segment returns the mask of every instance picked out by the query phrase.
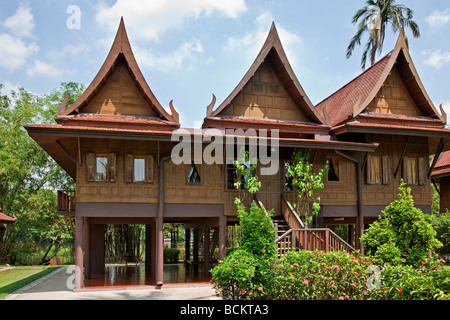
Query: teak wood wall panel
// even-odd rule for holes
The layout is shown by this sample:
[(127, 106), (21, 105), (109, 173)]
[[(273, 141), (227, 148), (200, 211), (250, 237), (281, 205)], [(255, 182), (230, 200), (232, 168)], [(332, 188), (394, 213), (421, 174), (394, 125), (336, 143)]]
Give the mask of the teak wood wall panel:
[(370, 104), (367, 110), (371, 112), (402, 115), (415, 116), (420, 116), (422, 115), (416, 106), (414, 100), (411, 98), (398, 73), (394, 68), (388, 77), (380, 90)]
[(144, 116), (158, 117), (156, 113), (144, 99), (123, 62), (118, 62), (113, 72), (93, 100), (88, 103), (88, 105), (82, 108), (81, 112), (88, 113), (115, 115)]
[(306, 116), (299, 108), (289, 94), (270, 63), (266, 62), (261, 65), (249, 82), (230, 104), (221, 113), (221, 115), (230, 115), (244, 117), (264, 119), (286, 120), (307, 122), (311, 121)]

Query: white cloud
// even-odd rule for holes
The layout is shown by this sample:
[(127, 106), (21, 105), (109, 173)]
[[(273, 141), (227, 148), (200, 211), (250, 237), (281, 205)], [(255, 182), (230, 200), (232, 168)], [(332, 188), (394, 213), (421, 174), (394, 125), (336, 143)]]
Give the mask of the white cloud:
[(74, 45), (72, 44), (68, 44), (61, 49), (59, 50), (52, 50), (47, 54), (50, 59), (53, 60), (57, 60), (63, 58), (65, 58), (70, 55), (71, 56), (76, 56), (85, 55), (90, 51), (90, 47), (85, 44)]
[[(264, 11), (254, 20), (255, 29), (239, 37), (229, 37), (224, 47), (225, 50), (233, 51), (244, 48), (251, 48), (254, 50), (246, 50), (246, 52), (254, 58), (263, 45), (267, 37), (271, 25), (274, 20), (272, 14), (268, 11)], [(291, 64), (295, 64), (295, 55), (291, 52), (294, 46), (302, 43), (301, 38), (297, 35), (288, 31), (281, 26), (277, 25), (277, 30), (284, 48)]]
[(27, 44), (19, 38), (12, 36), (8, 34), (0, 34), (0, 66), (9, 70), (14, 71), (23, 66), (26, 62), (29, 57), (35, 55), (39, 51), (39, 47), (34, 43)]
[(209, 16), (216, 11), (220, 12), (225, 16), (229, 18), (237, 18), (240, 12), (246, 11), (245, 0), (192, 0), (188, 1), (184, 0), (154, 0), (150, 1), (130, 0), (117, 0), (115, 4), (111, 6), (104, 4), (100, 4), (96, 18), (98, 22), (108, 28), (108, 30), (115, 30), (120, 17), (123, 16), (127, 25), (135, 37), (144, 40), (159, 40), (159, 35), (163, 32), (169, 29), (181, 27), (186, 20), (190, 18), (198, 18), (202, 14)]
[(34, 23), (34, 18), (32, 13), (30, 7), (26, 7), (21, 4), (18, 9), (14, 15), (7, 18), (3, 23), (3, 25), (10, 29), (12, 33), (16, 36), (21, 37), (33, 37), (32, 33), (34, 29), (35, 24)]
[(194, 53), (203, 53), (203, 48), (201, 43), (198, 39), (194, 39), (191, 41), (182, 43), (179, 47), (170, 54), (156, 54), (149, 50), (142, 49), (139, 47), (135, 47), (134, 51), (137, 60), (140, 65), (147, 67), (154, 68), (160, 71), (166, 72), (171, 71), (175, 69), (179, 69), (183, 64), (184, 60), (189, 60), (192, 65), (196, 60)]
[(73, 73), (73, 71), (72, 71), (61, 69), (55, 66), (45, 62), (39, 61), (41, 60), (36, 60), (33, 66), (28, 69), (27, 71), (27, 75), (31, 77), (32, 76), (42, 76), (50, 78), (58, 78), (56, 79), (62, 78), (62, 77)]
[(424, 61), (424, 63), (428, 65), (437, 69), (439, 69), (443, 67), (446, 63), (450, 62), (450, 52), (437, 49), (439, 50), (426, 50), (422, 51), (422, 55), (426, 57)]
[(432, 28), (440, 28), (447, 24), (450, 20), (450, 9), (448, 8), (443, 11), (442, 12), (438, 10), (433, 11), (430, 15), (426, 17), (426, 20)]

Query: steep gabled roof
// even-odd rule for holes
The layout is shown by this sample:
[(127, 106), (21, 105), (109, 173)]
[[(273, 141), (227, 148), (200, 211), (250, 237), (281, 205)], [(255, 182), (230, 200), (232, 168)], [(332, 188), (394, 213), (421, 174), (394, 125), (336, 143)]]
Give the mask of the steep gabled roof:
[(288, 60), (279, 37), (275, 24), (273, 22), (268, 36), (262, 48), (254, 62), (250, 68), (237, 86), (226, 99), (217, 109), (213, 111), (213, 103), (207, 109), (207, 118), (217, 117), (237, 96), (249, 82), (264, 62), (270, 60), (274, 66), (278, 76), (294, 100), (297, 105), (310, 120), (320, 124), (326, 124), (324, 119), (314, 107), (304, 91), (297, 78)]
[(441, 108), (441, 115), (436, 109), (428, 95), (421, 81), (412, 60), (404, 37), (401, 32), (394, 49), (376, 63), (336, 92), (318, 104), (316, 108), (323, 116), (326, 112), (329, 116), (331, 126), (335, 126), (355, 118), (365, 110), (376, 96), (382, 87), (391, 72), (395, 67), (400, 76), (409, 94), (414, 101), (417, 107), (424, 116), (441, 120), (445, 125), (446, 121), (446, 115)]
[(64, 107), (57, 108), (63, 112), (58, 116), (66, 116), (78, 114), (82, 108), (86, 106), (99, 91), (109, 77), (113, 73), (117, 60), (122, 59), (127, 67), (128, 71), (145, 100), (158, 115), (160, 119), (179, 124), (179, 116), (170, 102), (170, 107), (172, 115), (168, 114), (156, 98), (146, 82), (134, 56), (127, 34), (123, 18), (121, 18), (120, 24), (114, 41), (111, 49), (105, 61), (100, 70), (92, 82), (81, 96), (68, 108), (64, 110)]

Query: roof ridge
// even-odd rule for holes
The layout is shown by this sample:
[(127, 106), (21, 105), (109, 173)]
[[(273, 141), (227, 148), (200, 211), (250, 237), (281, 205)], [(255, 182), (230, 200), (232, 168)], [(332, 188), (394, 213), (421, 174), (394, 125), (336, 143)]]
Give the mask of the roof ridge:
[(361, 73), (357, 76), (338, 89), (333, 93), (328, 96), (318, 103), (316, 104), (316, 108), (321, 104), (327, 100), (340, 91), (347, 87), (354, 82), (359, 79), (368, 72), (375, 67), (385, 59), (391, 58), (393, 51), (392, 49), (391, 51), (381, 58), (375, 63)]

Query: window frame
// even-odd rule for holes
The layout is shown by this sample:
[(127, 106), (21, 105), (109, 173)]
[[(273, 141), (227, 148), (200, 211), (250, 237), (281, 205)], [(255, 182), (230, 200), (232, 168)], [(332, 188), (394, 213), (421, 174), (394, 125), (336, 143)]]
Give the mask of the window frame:
[[(203, 178), (202, 180), (201, 166), (194, 163), (192, 160), (190, 165), (187, 165), (186, 177), (187, 177), (185, 181), (186, 181), (186, 185), (195, 186), (201, 186), (202, 184)], [(189, 176), (192, 166), (194, 166), (197, 172), (199, 180), (201, 180), (198, 182), (190, 182), (189, 180)]]
[[(109, 183), (116, 182), (117, 155), (116, 153), (102, 153), (88, 152), (86, 157), (87, 157), (87, 182), (104, 183)], [(106, 168), (105, 179), (97, 179), (98, 171), (98, 160), (96, 160), (100, 158), (106, 158)]]
[[(325, 158), (328, 163), (329, 166), (332, 160), (333, 162), (333, 169), (336, 174), (337, 172), (337, 180), (330, 180), (330, 166), (326, 177), (326, 182), (334, 183), (338, 183), (341, 182), (340, 175), (340, 157), (335, 155), (329, 155)], [(337, 165), (334, 163), (337, 162)], [(337, 171), (336, 173), (336, 169), (337, 167)]]
[[(145, 155), (139, 154), (131, 154), (127, 153), (129, 154), (125, 154), (125, 182), (127, 183), (142, 184), (146, 184), (153, 183), (154, 177), (154, 156), (150, 154)], [(135, 176), (135, 160), (144, 160), (144, 180), (136, 181)]]

